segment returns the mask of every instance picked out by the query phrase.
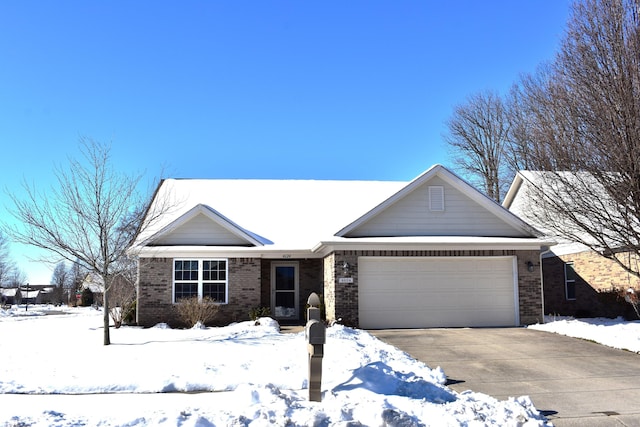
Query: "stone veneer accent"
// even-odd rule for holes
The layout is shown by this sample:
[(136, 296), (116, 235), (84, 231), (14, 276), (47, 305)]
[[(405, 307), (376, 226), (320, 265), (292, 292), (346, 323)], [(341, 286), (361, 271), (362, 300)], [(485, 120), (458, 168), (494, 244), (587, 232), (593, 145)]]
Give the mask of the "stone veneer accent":
[[(455, 257), (484, 256), (516, 256), (518, 269), (519, 312), (521, 325), (532, 324), (543, 320), (541, 275), (539, 251), (489, 250), (461, 250), (457, 251), (337, 251), (324, 258), (324, 292), (327, 321), (337, 320), (344, 325), (353, 326), (358, 326), (359, 322), (358, 313), (358, 257), (363, 256), (434, 257), (451, 256)], [(337, 285), (340, 277), (353, 277), (353, 283), (345, 283)], [(345, 260), (350, 266), (349, 272), (346, 276), (342, 269), (342, 265)], [(534, 272), (529, 272), (527, 268), (527, 261), (534, 262)]]
[[(623, 289), (630, 287), (640, 290), (640, 279), (627, 273), (617, 263), (598, 254), (593, 251), (589, 250), (555, 257), (543, 258), (543, 281), (545, 308), (545, 314), (581, 317), (612, 317), (623, 316), (629, 319), (637, 318), (632, 306), (621, 299), (612, 294), (602, 293), (613, 288)], [(576, 296), (575, 300), (567, 300), (565, 290), (565, 279), (564, 264), (573, 261), (576, 274), (575, 292)]]
[[(138, 268), (138, 279), (137, 324), (147, 327), (163, 322), (173, 326), (180, 326), (180, 322), (176, 315), (172, 301), (172, 292), (173, 258), (140, 258)], [(229, 258), (228, 263), (228, 304), (221, 305), (218, 318), (215, 323), (225, 324), (234, 321), (249, 320), (249, 310), (260, 305), (260, 289), (261, 260), (257, 258)]]

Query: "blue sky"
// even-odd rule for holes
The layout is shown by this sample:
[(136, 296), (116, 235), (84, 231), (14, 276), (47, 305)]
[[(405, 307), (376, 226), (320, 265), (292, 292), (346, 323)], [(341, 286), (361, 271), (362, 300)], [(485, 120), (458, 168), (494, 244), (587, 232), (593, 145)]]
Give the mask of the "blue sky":
[[(114, 160), (123, 171), (143, 172), (149, 181), (162, 171), (170, 177), (409, 180), (436, 163), (452, 166), (442, 135), (453, 107), (473, 93), (489, 90), (505, 93), (521, 73), (533, 72), (538, 65), (554, 58), (569, 12), (569, 0), (349, 1), (55, 1), (5, 1), (0, 2), (0, 179), (3, 189), (19, 193), (23, 179), (45, 191), (53, 182), (53, 165), (66, 165), (69, 156), (76, 156), (80, 136), (111, 143)], [(11, 245), (11, 254), (32, 284), (49, 283), (52, 267), (27, 260), (35, 253), (19, 245)], [(7, 207), (12, 206), (4, 191), (0, 195), (0, 220), (8, 220)]]

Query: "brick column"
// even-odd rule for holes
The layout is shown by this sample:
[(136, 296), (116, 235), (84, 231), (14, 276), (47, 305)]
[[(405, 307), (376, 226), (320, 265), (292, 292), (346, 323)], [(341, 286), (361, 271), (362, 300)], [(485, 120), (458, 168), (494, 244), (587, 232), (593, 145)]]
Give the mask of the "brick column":
[(327, 322), (331, 322), (336, 320), (336, 278), (334, 273), (335, 259), (335, 254), (332, 253), (323, 259), (323, 284), (324, 288), (323, 292), (324, 296), (325, 313)]
[[(538, 323), (542, 323), (544, 312), (543, 308), (542, 285), (542, 277), (540, 255), (540, 251), (517, 251), (517, 257), (518, 279), (519, 305), (520, 324), (525, 325)], [(528, 264), (530, 261), (533, 265), (533, 271), (528, 271)]]

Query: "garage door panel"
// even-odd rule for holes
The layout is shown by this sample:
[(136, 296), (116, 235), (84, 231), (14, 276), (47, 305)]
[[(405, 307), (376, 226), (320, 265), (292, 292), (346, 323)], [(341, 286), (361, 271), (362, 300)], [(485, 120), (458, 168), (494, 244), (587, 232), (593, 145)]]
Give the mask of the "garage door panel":
[(495, 326), (512, 326), (516, 324), (516, 317), (513, 257), (440, 257), (436, 258), (420, 257), (407, 258), (391, 257), (361, 257), (358, 264), (359, 300), (360, 325), (365, 328)]

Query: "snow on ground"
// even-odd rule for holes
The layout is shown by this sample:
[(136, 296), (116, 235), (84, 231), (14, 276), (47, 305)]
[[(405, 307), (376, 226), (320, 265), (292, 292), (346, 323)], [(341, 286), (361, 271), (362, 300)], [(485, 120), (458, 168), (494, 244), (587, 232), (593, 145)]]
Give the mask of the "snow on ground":
[(125, 327), (111, 330), (112, 346), (102, 346), (102, 312), (91, 308), (15, 307), (10, 310), (0, 310), (0, 425), (13, 426), (267, 426), (460, 426), (545, 426), (547, 422), (526, 396), (499, 401), (487, 395), (470, 391), (458, 393), (445, 386), (445, 373), (439, 368), (432, 369), (361, 330), (339, 326), (328, 327), (323, 364), (322, 402), (309, 402), (307, 384), (307, 351), (304, 333), (282, 334), (276, 322), (263, 318), (260, 326), (245, 322), (219, 328), (170, 329), (163, 325), (150, 328)]
[(613, 348), (629, 350), (633, 352), (640, 353), (640, 321), (626, 321), (621, 318), (614, 319), (602, 318), (589, 318), (575, 319), (570, 317), (548, 316), (545, 320), (545, 324), (530, 325), (528, 328), (561, 334), (562, 335), (590, 340)]

